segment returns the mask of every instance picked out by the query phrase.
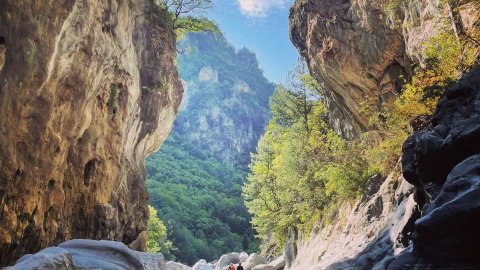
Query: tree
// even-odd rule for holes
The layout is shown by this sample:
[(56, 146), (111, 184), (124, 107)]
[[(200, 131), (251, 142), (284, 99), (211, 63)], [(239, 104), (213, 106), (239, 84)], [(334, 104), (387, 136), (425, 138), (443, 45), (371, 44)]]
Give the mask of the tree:
[(160, 0), (160, 6), (168, 11), (174, 24), (174, 28), (177, 33), (177, 37), (181, 39), (189, 32), (207, 32), (220, 33), (218, 25), (214, 22), (210, 20), (203, 15), (206, 11), (214, 6), (213, 0)]
[(167, 230), (165, 226), (162, 221), (158, 218), (157, 214), (157, 210), (153, 207), (149, 205), (148, 207), (149, 211), (150, 217), (147, 224), (148, 229), (147, 233), (148, 237), (147, 244), (147, 251), (153, 253), (158, 253), (160, 252), (165, 253), (169, 253), (172, 248), (172, 242), (167, 239)]

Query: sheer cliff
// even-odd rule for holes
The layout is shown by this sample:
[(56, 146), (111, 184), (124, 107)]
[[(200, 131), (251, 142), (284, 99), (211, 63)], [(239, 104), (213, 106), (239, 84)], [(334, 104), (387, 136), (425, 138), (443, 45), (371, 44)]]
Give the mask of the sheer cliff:
[[(480, 72), (476, 67), (468, 70), (458, 82), (461, 73), (446, 87), (433, 115), (411, 120), (413, 132), (403, 145), (402, 160), (395, 170), (403, 173), (392, 173), (388, 178), (370, 181), (362, 198), (353, 203), (343, 203), (335, 214), (336, 219), (329, 224), (319, 222), (308, 238), (298, 235), (290, 245), (296, 249), (285, 249), (285, 255), (290, 254), (289, 269), (478, 269), (480, 262), (474, 254), (475, 245), (479, 240), (474, 231), (478, 226), (478, 157)], [(371, 128), (365, 108), (380, 111), (383, 104), (393, 104), (419, 70), (428, 70), (432, 59), (428, 58), (428, 43), (438, 45), (449, 41), (438, 37), (447, 32), (452, 35), (457, 43), (471, 42), (474, 47), (473, 51), (478, 63), (479, 52), (478, 31), (480, 27), (479, 1), (373, 1), (351, 0), (339, 1), (317, 0), (297, 0), (290, 12), (291, 39), (308, 63), (311, 74), (321, 83), (331, 123), (338, 133), (354, 141)], [(459, 63), (468, 55), (464, 50), (450, 58)], [(438, 58), (437, 65), (449, 65)]]
[(362, 132), (368, 129), (368, 118), (365, 114), (365, 107), (380, 109), (382, 104), (393, 102), (401, 90), (404, 83), (412, 74), (414, 65), (425, 65), (425, 43), (440, 32), (443, 27), (449, 27), (457, 35), (467, 36), (470, 31), (478, 27), (480, 13), (474, 1), (454, 1), (457, 6), (441, 5), (442, 1), (420, 0), (409, 1), (385, 0), (366, 1), (362, 0), (297, 0), (291, 9), (290, 18), (290, 28), (291, 40), (303, 57), (307, 60), (311, 74), (323, 85), (325, 100), (330, 112), (331, 123), (339, 133), (348, 138), (358, 137)]
[(45, 1), (0, 0), (0, 251), (0, 265), (4, 265), (24, 254), (74, 238), (107, 239), (121, 241), (136, 249), (142, 249), (148, 214), (144, 162), (146, 156), (157, 149), (170, 131), (183, 92), (175, 66), (175, 36), (172, 25), (164, 11), (155, 8), (150, 1), (107, 0)]

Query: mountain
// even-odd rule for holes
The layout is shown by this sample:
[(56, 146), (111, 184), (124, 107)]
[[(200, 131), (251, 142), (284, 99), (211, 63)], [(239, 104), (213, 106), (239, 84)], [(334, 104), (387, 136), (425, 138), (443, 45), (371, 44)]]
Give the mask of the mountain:
[(247, 175), (250, 157), (270, 117), (268, 102), (275, 86), (266, 79), (259, 67), (254, 53), (244, 48), (237, 50), (221, 35), (203, 34), (190, 34), (178, 44), (178, 49), (185, 52), (178, 57), (179, 74), (185, 85), (185, 97), (171, 134), (162, 147), (160, 151), (149, 158), (146, 164), (148, 176), (147, 184), (150, 195), (151, 204), (158, 209), (159, 216), (167, 226), (170, 240), (175, 244), (172, 254), (177, 260), (191, 265), (201, 259), (213, 260), (228, 252), (237, 251), (254, 251), (258, 249), (258, 243), (255, 239), (250, 223), (250, 216), (244, 207), (241, 189)]

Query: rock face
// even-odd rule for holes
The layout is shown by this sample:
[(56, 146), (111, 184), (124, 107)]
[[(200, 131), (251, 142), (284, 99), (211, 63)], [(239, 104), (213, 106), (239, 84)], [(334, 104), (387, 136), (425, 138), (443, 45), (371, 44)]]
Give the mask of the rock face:
[(74, 238), (107, 239), (122, 241), (134, 248), (142, 249), (148, 211), (146, 207), (148, 198), (144, 185), (144, 157), (158, 148), (169, 132), (183, 93), (174, 64), (175, 50), (175, 37), (172, 26), (164, 11), (154, 9), (150, 1), (103, 0), (45, 1), (0, 0), (0, 225), (0, 266), (9, 263), (24, 254)]
[(339, 209), (339, 213), (332, 224), (314, 230), (308, 241), (300, 241), (298, 253), (293, 264), (289, 269), (387, 269), (391, 270), (406, 269), (478, 269), (480, 262), (476, 249), (480, 239), (477, 232), (480, 225), (480, 138), (480, 67), (462, 79), (440, 102), (427, 130), (413, 135), (404, 143), (403, 171), (406, 181), (392, 174), (379, 188), (376, 177), (372, 178), (366, 194), (356, 206), (350, 208), (346, 205)]
[(417, 196), (424, 205), (421, 218), (415, 223), (415, 231), (413, 245), (413, 254), (425, 263), (436, 264), (467, 264), (480, 266), (480, 259), (475, 251), (480, 238), (477, 231), (480, 225), (480, 206), (479, 199), (480, 190), (480, 68), (477, 69), (464, 77), (439, 103), (428, 131), (413, 135), (404, 143), (404, 174), (407, 180), (416, 185), (418, 191)]
[(246, 48), (237, 49), (230, 44), (224, 36), (207, 33), (190, 33), (178, 46), (191, 49), (190, 53), (179, 56), (179, 70), (181, 77), (185, 82), (185, 97), (172, 134), (178, 134), (182, 140), (189, 140), (200, 148), (208, 150), (225, 163), (246, 166), (250, 161), (250, 153), (255, 151), (258, 140), (264, 132), (270, 118), (269, 99), (276, 86), (265, 78), (254, 53)]
[(450, 10), (440, 5), (440, 1), (426, 1), (414, 0), (389, 10), (387, 3), (395, 1), (371, 0), (297, 0), (292, 8), (290, 16), (290, 26), (291, 40), (308, 63), (311, 74), (323, 85), (326, 104), (329, 111), (332, 125), (339, 133), (348, 138), (355, 137), (367, 128), (368, 118), (361, 112), (364, 106), (373, 111), (377, 110), (382, 103), (394, 101), (404, 79), (410, 76), (412, 63), (423, 65), (422, 45), (431, 37), (437, 34), (440, 28), (446, 25), (451, 25), (457, 33), (471, 29), (478, 23), (480, 12), (471, 2), (457, 7), (456, 23), (452, 24), (450, 20)]
[(417, 206), (414, 200), (413, 187), (401, 177), (393, 173), (379, 186), (377, 177), (372, 178), (369, 184), (371, 194), (362, 198), (354, 205), (344, 204), (338, 211), (338, 215), (332, 218), (332, 222), (328, 225), (319, 226), (313, 230), (308, 240), (299, 240), (298, 253), (291, 266), (284, 269), (306, 270), (313, 269), (372, 269), (380, 262), (390, 259), (407, 247), (411, 238), (410, 232), (414, 221), (418, 216)]
[(6, 269), (11, 270), (37, 269), (54, 270), (96, 269), (103, 269), (146, 270), (166, 270), (164, 258), (161, 254), (152, 254), (134, 251), (130, 249), (124, 244), (120, 242), (108, 241), (82, 240), (72, 240), (61, 244), (57, 247), (50, 247), (32, 255), (25, 255), (12, 267)]

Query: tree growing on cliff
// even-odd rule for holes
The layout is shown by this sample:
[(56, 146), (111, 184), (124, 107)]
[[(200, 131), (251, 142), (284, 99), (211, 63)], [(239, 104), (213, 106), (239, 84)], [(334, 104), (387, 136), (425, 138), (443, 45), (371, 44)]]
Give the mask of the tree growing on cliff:
[(174, 24), (174, 28), (177, 34), (177, 38), (181, 39), (189, 32), (207, 32), (220, 33), (218, 25), (214, 22), (210, 20), (203, 15), (206, 11), (214, 6), (213, 0), (160, 0), (160, 6), (168, 11)]

